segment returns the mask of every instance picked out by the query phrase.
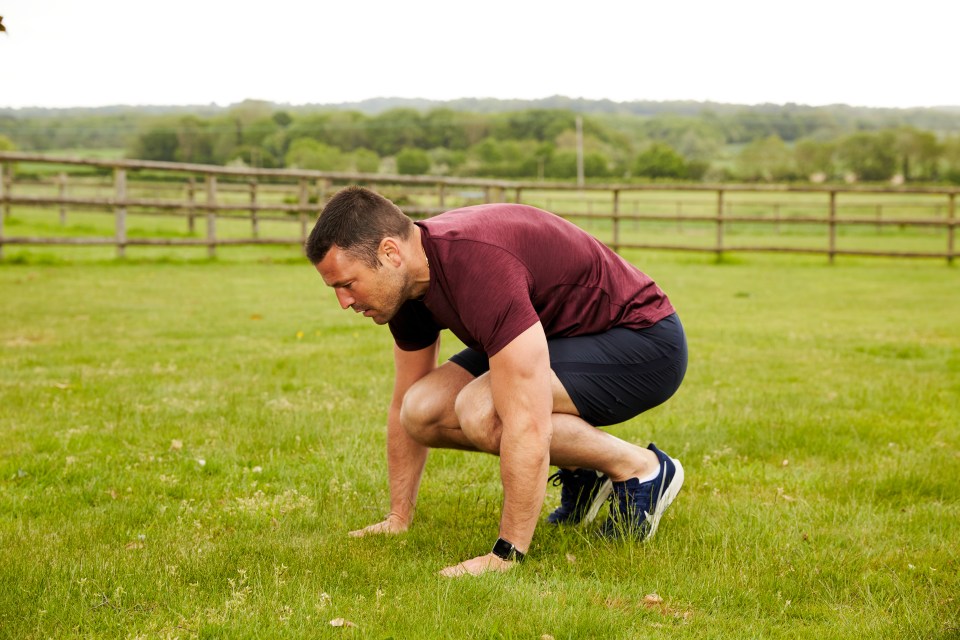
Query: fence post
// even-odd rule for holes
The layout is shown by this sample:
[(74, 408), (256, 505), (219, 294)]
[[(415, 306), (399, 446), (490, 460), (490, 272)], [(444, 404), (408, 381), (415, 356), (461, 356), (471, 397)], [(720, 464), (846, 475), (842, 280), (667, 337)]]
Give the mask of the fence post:
[(882, 226), (881, 222), (882, 216), (882, 205), (877, 203), (875, 212), (876, 224), (876, 231), (878, 235), (882, 232)]
[(256, 178), (253, 178), (249, 183), (250, 212), (252, 233), (253, 238), (259, 238), (259, 232), (257, 210), (257, 190), (258, 186)]
[(58, 194), (60, 202), (59, 212), (60, 226), (66, 226), (66, 207), (64, 200), (66, 196), (67, 176), (65, 172), (60, 172), (58, 176)]
[(125, 169), (119, 168), (115, 168), (114, 172), (115, 190), (115, 215), (116, 219), (115, 228), (115, 233), (117, 249), (117, 255), (120, 259), (125, 257), (126, 237), (126, 198), (127, 194), (126, 183), (126, 173)]
[[(7, 168), (5, 164), (0, 163), (0, 201), (3, 201), (6, 196), (5, 181), (6, 170)], [(4, 224), (5, 214), (0, 213), (0, 260), (3, 260), (3, 250)]]
[(318, 210), (322, 211), (327, 199), (327, 193), (331, 186), (331, 180), (324, 178), (319, 178), (316, 183), (317, 192)]
[(441, 182), (437, 184), (438, 194), (438, 205), (440, 209), (445, 209), (445, 183)]
[(952, 266), (955, 255), (955, 239), (956, 217), (956, 192), (951, 192), (948, 197), (948, 210), (947, 215), (948, 221), (947, 234), (947, 264)]
[(3, 209), (3, 215), (6, 219), (10, 219), (11, 215), (11, 207), (10, 198), (12, 197), (13, 179), (13, 169), (11, 163), (4, 163), (2, 174), (2, 188), (6, 198)]
[(830, 190), (829, 213), (829, 220), (828, 224), (829, 236), (829, 246), (828, 251), (829, 259), (829, 263), (833, 264), (835, 260), (836, 246), (836, 196), (837, 192), (834, 190)]
[(778, 236), (781, 232), (780, 203), (778, 202), (774, 204), (775, 231)]
[(300, 224), (301, 238), (301, 243), (305, 243), (307, 238), (307, 211), (309, 204), (309, 196), (308, 183), (306, 177), (299, 180), (299, 211), (298, 215)]
[(619, 253), (620, 247), (620, 227), (619, 204), (619, 190), (615, 189), (613, 191), (613, 251)]
[(520, 204), (522, 199), (522, 190), (521, 186), (516, 188), (516, 193), (515, 202), (516, 204)]
[(207, 203), (207, 212), (206, 217), (207, 223), (208, 257), (212, 259), (216, 257), (216, 203), (217, 179), (215, 175), (208, 175), (206, 179)]
[(188, 180), (187, 187), (187, 200), (188, 202), (187, 209), (188, 232), (191, 236), (195, 230), (195, 179), (192, 175)]
[(717, 194), (717, 218), (716, 241), (716, 246), (715, 250), (718, 260), (722, 259), (723, 251), (724, 229), (724, 192), (722, 189), (718, 189)]

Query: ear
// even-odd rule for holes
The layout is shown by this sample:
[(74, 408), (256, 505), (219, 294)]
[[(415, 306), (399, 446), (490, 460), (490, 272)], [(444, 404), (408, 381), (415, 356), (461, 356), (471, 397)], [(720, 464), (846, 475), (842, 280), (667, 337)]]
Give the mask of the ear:
[(379, 252), (381, 257), (381, 261), (398, 268), (402, 262), (400, 247), (396, 239), (391, 237), (386, 237), (381, 242), (379, 246)]

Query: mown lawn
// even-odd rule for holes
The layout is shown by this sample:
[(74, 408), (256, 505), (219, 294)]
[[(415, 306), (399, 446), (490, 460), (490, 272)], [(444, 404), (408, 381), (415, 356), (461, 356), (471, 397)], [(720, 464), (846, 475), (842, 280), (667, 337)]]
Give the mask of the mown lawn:
[[(69, 261), (59, 249), (23, 253), (0, 268), (0, 637), (321, 638), (942, 638), (960, 638), (960, 503), (960, 274), (938, 262), (806, 258), (738, 257), (717, 265), (711, 257), (648, 252), (628, 255), (662, 285), (679, 309), (690, 339), (691, 362), (685, 386), (665, 405), (611, 431), (641, 445), (653, 441), (684, 462), (688, 481), (653, 541), (606, 544), (587, 531), (539, 528), (527, 563), (508, 574), (448, 581), (435, 575), (441, 567), (488, 550), (496, 536), (500, 497), (497, 460), (480, 454), (438, 451), (430, 455), (415, 526), (401, 537), (355, 540), (345, 533), (379, 518), (387, 509), (383, 425), (392, 372), (388, 331), (339, 308), (314, 272), (290, 250), (223, 249), (217, 261), (136, 251), (129, 261), (113, 261), (107, 248), (103, 260)], [(544, 513), (559, 499), (552, 486)], [(457, 347), (447, 335), (444, 354)]]

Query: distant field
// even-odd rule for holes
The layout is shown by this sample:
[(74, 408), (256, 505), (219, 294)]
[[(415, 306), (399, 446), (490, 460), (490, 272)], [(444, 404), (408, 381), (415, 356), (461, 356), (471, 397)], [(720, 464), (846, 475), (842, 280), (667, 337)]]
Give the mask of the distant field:
[[(376, 520), (387, 510), (383, 422), (392, 376), (389, 332), (341, 309), (295, 249), (225, 248), (217, 261), (206, 261), (199, 250), (133, 250), (127, 261), (114, 261), (110, 249), (7, 249), (25, 264), (0, 264), (0, 598), (0, 636), (12, 638), (389, 638), (816, 638), (957, 638), (960, 633), (960, 566), (956, 526), (960, 517), (960, 275), (938, 262), (847, 258), (830, 267), (822, 257), (734, 256), (717, 265), (711, 255), (628, 252), (672, 296), (689, 334), (691, 359), (687, 381), (669, 403), (610, 431), (635, 443), (655, 442), (684, 461), (688, 481), (652, 542), (603, 544), (588, 531), (539, 528), (527, 563), (508, 574), (449, 582), (435, 574), (444, 565), (486, 551), (495, 538), (501, 498), (496, 458), (475, 454), (435, 451), (428, 463), (416, 523), (405, 536), (352, 540), (345, 532)], [(557, 488), (550, 487), (544, 513), (557, 503)], [(99, 231), (99, 216), (75, 217)], [(444, 355), (456, 349), (456, 339), (444, 336)], [(340, 618), (357, 626), (331, 627)]]

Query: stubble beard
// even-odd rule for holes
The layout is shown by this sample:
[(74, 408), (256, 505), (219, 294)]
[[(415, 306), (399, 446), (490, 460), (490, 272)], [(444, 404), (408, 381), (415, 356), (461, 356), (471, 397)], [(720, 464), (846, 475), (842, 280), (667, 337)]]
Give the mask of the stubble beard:
[[(387, 292), (386, 300), (390, 304), (384, 304), (382, 310), (384, 314), (371, 317), (375, 323), (379, 325), (387, 324), (398, 312), (405, 302), (411, 299), (411, 293), (413, 286), (412, 277), (408, 274), (398, 274), (395, 281), (398, 285), (395, 287), (390, 286)], [(395, 284), (392, 281), (390, 285)]]

